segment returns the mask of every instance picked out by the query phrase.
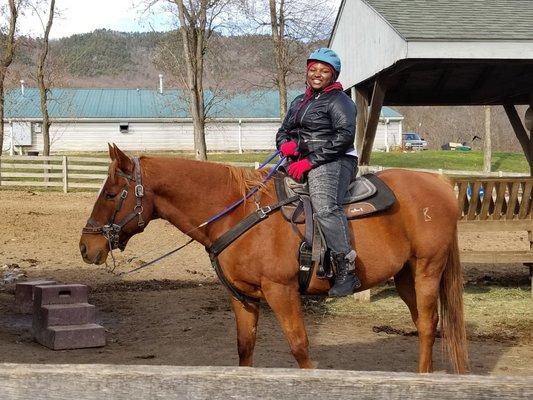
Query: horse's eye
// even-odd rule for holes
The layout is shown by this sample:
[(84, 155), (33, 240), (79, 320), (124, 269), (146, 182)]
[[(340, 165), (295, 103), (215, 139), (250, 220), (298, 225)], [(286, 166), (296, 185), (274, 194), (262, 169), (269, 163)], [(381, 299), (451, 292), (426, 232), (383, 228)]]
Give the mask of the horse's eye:
[(104, 196), (106, 200), (110, 200), (114, 199), (117, 195), (118, 194), (109, 193), (104, 191)]

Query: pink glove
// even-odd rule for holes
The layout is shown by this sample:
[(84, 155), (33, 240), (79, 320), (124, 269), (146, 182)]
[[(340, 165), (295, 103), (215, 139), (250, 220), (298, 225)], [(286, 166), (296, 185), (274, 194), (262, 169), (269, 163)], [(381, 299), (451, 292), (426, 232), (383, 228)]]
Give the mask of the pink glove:
[(298, 150), (298, 146), (296, 142), (294, 141), (290, 141), (283, 143), (280, 147), (280, 151), (284, 157), (292, 156), (296, 156), (299, 154)]
[(293, 178), (297, 180), (301, 179), (305, 173), (312, 169), (312, 165), (310, 161), (305, 158), (301, 160), (296, 162), (291, 163), (288, 167), (288, 174)]

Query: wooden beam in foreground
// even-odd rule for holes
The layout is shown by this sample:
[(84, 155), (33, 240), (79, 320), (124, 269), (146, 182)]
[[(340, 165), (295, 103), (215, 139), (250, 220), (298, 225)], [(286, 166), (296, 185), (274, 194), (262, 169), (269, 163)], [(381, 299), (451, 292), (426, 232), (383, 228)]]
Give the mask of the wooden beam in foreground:
[(34, 399), (51, 400), (62, 399), (103, 399), (130, 400), (134, 398), (173, 399), (226, 399), (230, 398), (247, 399), (374, 399), (400, 400), (411, 399), (533, 399), (533, 377), (456, 375), (322, 370), (275, 369), (224, 367), (195, 367), (116, 365), (72, 365), (0, 364), (1, 398), (5, 400)]

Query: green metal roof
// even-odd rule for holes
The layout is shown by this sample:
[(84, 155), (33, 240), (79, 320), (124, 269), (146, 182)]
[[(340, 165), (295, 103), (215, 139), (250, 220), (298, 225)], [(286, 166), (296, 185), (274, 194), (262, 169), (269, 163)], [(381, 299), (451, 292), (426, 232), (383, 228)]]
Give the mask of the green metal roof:
[(405, 39), (413, 40), (533, 40), (533, 0), (362, 0), (385, 18)]
[[(96, 119), (113, 118), (117, 119), (142, 118), (146, 119), (155, 118), (189, 118), (190, 114), (183, 96), (187, 93), (179, 90), (167, 90), (160, 94), (157, 90), (141, 89), (51, 89), (49, 96), (49, 113), (51, 118)], [(233, 96), (226, 99), (220, 98), (213, 102), (209, 117), (220, 118), (279, 118), (279, 96), (277, 91), (256, 91)], [(12, 89), (6, 92), (5, 111), (5, 119), (41, 118), (39, 90), (35, 88), (25, 88), (23, 95), (21, 89)], [(381, 117), (388, 118), (402, 118), (401, 114), (384, 106)], [(292, 90), (288, 92), (290, 101), (302, 91)], [(212, 98), (212, 93), (206, 92), (206, 99)]]

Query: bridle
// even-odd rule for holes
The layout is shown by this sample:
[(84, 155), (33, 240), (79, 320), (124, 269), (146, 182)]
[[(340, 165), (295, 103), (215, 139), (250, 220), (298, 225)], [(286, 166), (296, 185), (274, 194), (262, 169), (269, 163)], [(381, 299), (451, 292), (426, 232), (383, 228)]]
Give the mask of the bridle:
[[(138, 227), (143, 231), (146, 224), (142, 216), (143, 211), (142, 200), (144, 193), (144, 188), (142, 184), (142, 176), (139, 158), (133, 158), (134, 168), (132, 175), (127, 174), (119, 170), (116, 171), (116, 175), (128, 179), (123, 188), (115, 205), (115, 209), (111, 218), (107, 224), (100, 226), (92, 226), (93, 219), (89, 219), (86, 226), (82, 230), (82, 234), (102, 234), (107, 240), (109, 244), (110, 250), (118, 248), (123, 251), (126, 246), (126, 242), (120, 242), (120, 234), (125, 225), (138, 216)], [(135, 182), (134, 191), (136, 202), (133, 211), (127, 215), (119, 222), (115, 222), (117, 215), (122, 208), (124, 202), (128, 195), (130, 187), (129, 181)]]

